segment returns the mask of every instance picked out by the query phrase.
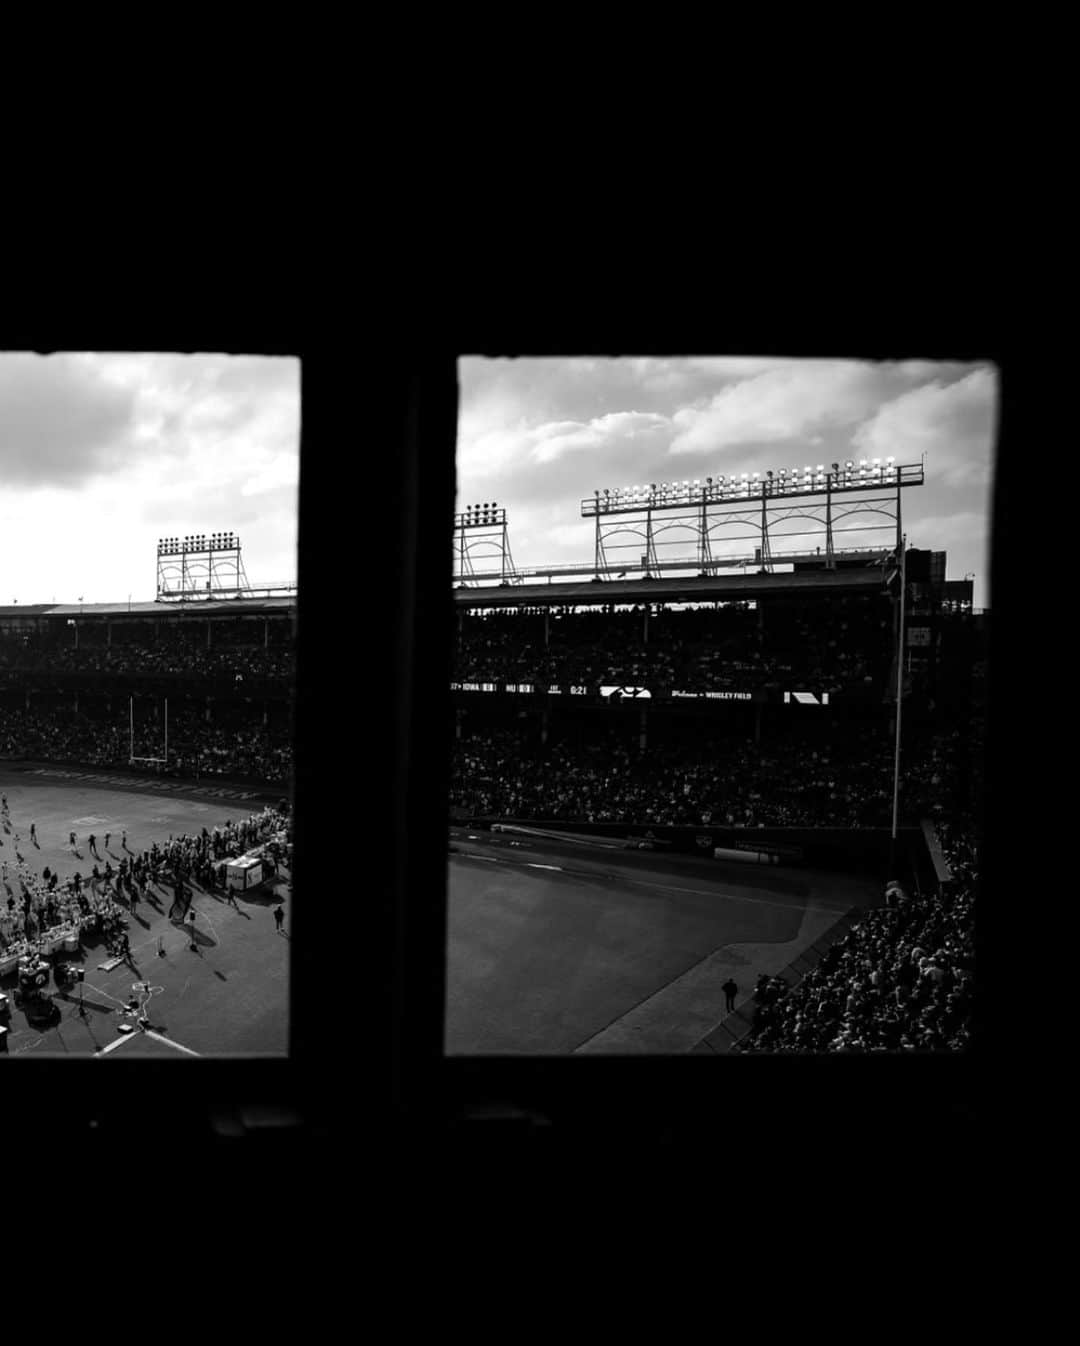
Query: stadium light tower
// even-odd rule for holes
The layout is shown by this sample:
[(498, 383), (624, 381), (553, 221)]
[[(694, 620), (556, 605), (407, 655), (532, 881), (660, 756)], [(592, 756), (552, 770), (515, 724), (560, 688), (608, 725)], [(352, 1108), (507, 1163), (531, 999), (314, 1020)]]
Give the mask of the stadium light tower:
[[(454, 516), (454, 552), (457, 572), (455, 578), (459, 587), (467, 587), (467, 577), (477, 579), (498, 579), (501, 584), (508, 584), (519, 578), (513, 563), (509, 545), (507, 510), (494, 501), (466, 506), (464, 511)], [(477, 571), (473, 563), (474, 554), (484, 551), (499, 553), (499, 568), (497, 572)], [(598, 513), (602, 503), (597, 495), (596, 506)]]
[[(867, 533), (891, 527), (881, 523), (842, 524), (848, 517), (873, 515), (894, 519), (897, 550), (902, 545), (901, 490), (924, 483), (924, 463), (900, 465), (891, 458), (812, 464), (774, 470), (720, 474), (691, 481), (687, 479), (612, 488), (594, 488), (592, 496), (581, 501), (581, 515), (595, 520), (594, 578), (624, 569), (626, 563), (609, 565), (607, 551), (633, 550), (645, 558), (641, 565), (647, 575), (668, 565), (683, 570), (691, 564), (688, 558), (659, 562), (656, 549), (673, 545), (656, 535), (680, 528), (698, 533), (698, 564), (703, 570), (716, 564), (710, 556), (710, 536), (720, 524), (742, 524), (753, 527), (760, 542), (758, 558), (766, 571), (772, 564), (769, 528), (799, 520), (815, 523), (823, 533), (826, 567), (835, 568), (834, 532)], [(805, 537), (810, 534), (786, 530), (776, 535), (785, 538)], [(621, 533), (635, 539), (626, 543), (604, 541)], [(865, 499), (869, 491), (888, 492), (891, 498)], [(657, 528), (653, 516), (659, 511), (670, 512)], [(639, 522), (606, 516), (643, 515)], [(728, 532), (725, 539), (744, 540), (747, 535)], [(857, 501), (848, 498), (856, 493), (865, 498)]]
[(231, 531), (208, 534), (198, 533), (159, 539), (157, 546), (157, 601), (184, 601), (242, 597), (251, 590), (242, 563), (240, 538)]

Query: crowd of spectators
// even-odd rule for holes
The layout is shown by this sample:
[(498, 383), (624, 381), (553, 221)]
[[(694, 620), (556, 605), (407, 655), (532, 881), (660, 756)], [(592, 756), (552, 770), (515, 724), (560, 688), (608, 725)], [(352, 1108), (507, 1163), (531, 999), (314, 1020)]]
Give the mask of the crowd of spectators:
[[(87, 878), (77, 872), (63, 883), (46, 867), (39, 876), (20, 855), (10, 863), (4, 860), (0, 872), (7, 900), (0, 907), (0, 950), (19, 950), (43, 931), (65, 922), (85, 927), (88, 921), (95, 923), (109, 939), (122, 928), (122, 902), (130, 910), (149, 898), (151, 887), (172, 887), (173, 907), (185, 908), (193, 883), (208, 891), (224, 888), (226, 860), (260, 847), (279, 868), (291, 869), (293, 845), (290, 820), (287, 810), (268, 807), (246, 818), (192, 835), (184, 834), (142, 851), (128, 850), (125, 837), (116, 868), (107, 858), (101, 871), (96, 863)], [(13, 829), (5, 816), (2, 828), (9, 837)]]
[(246, 645), (220, 639), (208, 647), (204, 639), (193, 638), (190, 633), (166, 632), (153, 641), (118, 640), (110, 644), (83, 639), (77, 646), (70, 637), (48, 632), (32, 636), (22, 635), (0, 637), (0, 670), (11, 672), (62, 673), (90, 673), (133, 676), (148, 674), (238, 680), (276, 678), (287, 679), (295, 676), (295, 655), (291, 644), (276, 642), (266, 645), (252, 638)]
[[(982, 723), (977, 717), (949, 729), (917, 736), (904, 755), (901, 822), (934, 821), (953, 880), (939, 891), (909, 893), (892, 884), (884, 907), (869, 912), (793, 987), (782, 978), (762, 977), (755, 992), (755, 1027), (739, 1050), (758, 1052), (888, 1052), (962, 1050), (971, 1039), (975, 972), (974, 919), (977, 870), (973, 789), (982, 749)], [(451, 803), (477, 815), (575, 821), (749, 826), (784, 825), (883, 827), (891, 823), (892, 739), (867, 733), (840, 736), (825, 747), (791, 737), (759, 748), (745, 740), (712, 738), (635, 750), (609, 733), (591, 742), (530, 743), (518, 729), (474, 734), (458, 742), (454, 755)]]
[(758, 1053), (884, 1052), (963, 1050), (971, 1041), (975, 982), (975, 909), (978, 859), (970, 837), (943, 823), (937, 829), (953, 880), (938, 891), (915, 896), (892, 885), (883, 907), (870, 911), (793, 987), (782, 978), (761, 976), (756, 990), (754, 1024), (751, 1034), (739, 1044), (740, 1051)]
[[(887, 733), (855, 730), (823, 742), (790, 735), (758, 745), (744, 738), (702, 735), (692, 740), (661, 741), (640, 750), (610, 732), (586, 742), (565, 738), (539, 743), (524, 730), (506, 729), (474, 733), (456, 742), (452, 759), (451, 806), (474, 815), (606, 823), (691, 825), (880, 827), (892, 824), (894, 745)], [(904, 821), (954, 816), (950, 792), (964, 765), (978, 749), (978, 739), (966, 725), (915, 738), (905, 749), (901, 808)]]
[[(101, 930), (109, 945), (122, 928), (124, 914), (116, 901), (112, 870), (106, 880), (96, 875), (84, 886), (79, 875), (60, 886), (58, 877), (46, 867), (40, 875), (34, 872), (22, 856), (18, 856), (13, 862), (3, 861), (0, 870), (6, 901), (0, 904), (0, 950), (6, 956), (22, 956), (30, 951), (31, 942), (59, 925), (83, 929), (92, 927)], [(10, 831), (5, 819), (5, 833)]]
[(547, 617), (535, 611), (475, 613), (461, 616), (454, 675), (461, 681), (493, 681), (587, 685), (607, 684), (673, 687), (686, 691), (748, 689), (785, 679), (813, 679), (825, 690), (884, 685), (892, 650), (892, 616), (888, 601), (878, 596), (820, 599), (812, 604), (777, 601), (760, 612), (745, 603), (695, 608), (552, 611)]
[[(265, 726), (258, 722), (237, 725), (212, 722), (192, 710), (169, 715), (169, 753), (164, 772), (185, 777), (211, 776), (285, 783), (292, 774), (293, 753), (291, 736), (286, 728)], [(0, 755), (105, 767), (126, 766), (132, 753), (129, 726), (122, 723), (108, 722), (69, 710), (50, 713), (0, 708)], [(134, 730), (134, 757), (161, 758), (164, 754), (163, 723), (138, 721)]]
[(171, 882), (179, 890), (194, 882), (207, 890), (225, 886), (225, 861), (261, 846), (276, 864), (291, 867), (292, 859), (291, 829), (286, 811), (269, 807), (238, 822), (227, 821), (223, 827), (203, 828), (200, 834), (171, 837), (161, 845), (154, 843), (146, 854), (147, 871)]

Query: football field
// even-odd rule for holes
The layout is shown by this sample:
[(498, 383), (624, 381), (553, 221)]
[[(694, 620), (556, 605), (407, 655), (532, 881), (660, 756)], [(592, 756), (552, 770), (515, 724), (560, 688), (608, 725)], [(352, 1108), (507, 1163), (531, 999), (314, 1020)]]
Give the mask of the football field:
[[(79, 986), (63, 992), (51, 980), (49, 989), (63, 1017), (49, 1029), (32, 1026), (22, 1009), (14, 1007), (15, 973), (0, 982), (8, 998), (6, 1046), (9, 1059), (31, 1054), (94, 1056), (106, 1062), (140, 1055), (171, 1056), (179, 1061), (205, 1055), (284, 1056), (288, 1049), (288, 1003), (290, 886), (284, 877), (273, 886), (238, 895), (235, 907), (224, 895), (193, 887), (197, 951), (179, 921), (170, 918), (171, 885), (151, 889), (151, 895), (127, 921), (133, 959), (111, 968), (101, 935), (84, 937), (81, 958), (86, 977), (81, 990), (86, 1015), (79, 1014)], [(39, 873), (46, 865), (64, 880), (78, 871), (86, 880), (96, 862), (102, 870), (107, 856), (115, 869), (122, 856), (121, 837), (125, 829), (129, 851), (240, 819), (263, 808), (263, 798), (224, 799), (198, 787), (95, 782), (91, 772), (33, 771), (0, 763), (0, 786), (9, 801), (10, 830), (1, 831), (0, 859), (8, 861), (6, 891), (0, 890), (0, 902), (20, 895), (15, 862), (16, 841), (27, 864)], [(149, 994), (139, 993), (150, 1022), (149, 1034), (120, 1032), (121, 1014), (137, 982), (149, 984)], [(286, 905), (283, 932), (278, 932), (272, 912), (280, 897)], [(86, 848), (89, 833), (94, 832), (101, 860), (97, 863)], [(73, 854), (67, 838), (75, 831), (79, 854)], [(36, 824), (37, 845), (30, 841), (30, 823)]]
[(452, 829), (448, 884), (449, 935), (445, 1049), (449, 1055), (681, 1054), (697, 1050), (728, 1014), (722, 985), (732, 978), (737, 985), (736, 1011), (750, 1001), (759, 973), (778, 975), (854, 908), (880, 904), (880, 885), (854, 876), (622, 850), (595, 850), (581, 844)]

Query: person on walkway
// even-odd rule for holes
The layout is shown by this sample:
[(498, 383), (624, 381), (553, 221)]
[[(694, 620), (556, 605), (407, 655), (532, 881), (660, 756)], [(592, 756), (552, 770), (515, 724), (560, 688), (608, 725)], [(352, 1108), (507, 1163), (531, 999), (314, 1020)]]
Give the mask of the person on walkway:
[(100, 859), (100, 855), (98, 853), (96, 845), (96, 837), (94, 834), (90, 834), (88, 840), (89, 849), (94, 856)]
[(724, 992), (726, 1000), (726, 1011), (731, 1012), (734, 1008), (736, 995), (739, 989), (736, 983), (730, 978), (720, 987)]
[(195, 935), (195, 926), (196, 914), (193, 908), (188, 913), (186, 919), (190, 925), (190, 947), (193, 951), (197, 951), (198, 947)]
[(36, 827), (36, 823), (32, 822), (30, 828), (30, 834), (31, 841), (35, 844), (37, 844)]
[(274, 916), (277, 932), (281, 934), (284, 916), (282, 905), (277, 905), (274, 910)]
[(122, 842), (121, 844), (124, 851), (128, 850), (126, 838), (126, 830), (122, 830)]
[(69, 835), (69, 844), (73, 851), (77, 849), (76, 844), (76, 835), (74, 831), (71, 831)]
[(105, 850), (108, 851), (110, 843), (111, 833), (106, 832), (104, 839)]

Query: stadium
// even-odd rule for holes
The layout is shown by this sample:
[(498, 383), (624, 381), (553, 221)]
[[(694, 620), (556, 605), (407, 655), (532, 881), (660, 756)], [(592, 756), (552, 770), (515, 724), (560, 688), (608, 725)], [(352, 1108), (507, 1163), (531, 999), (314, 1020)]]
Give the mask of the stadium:
[(0, 908), (0, 1047), (10, 1057), (47, 1056), (283, 1056), (288, 1052), (288, 917), (292, 868), (292, 729), (296, 626), (296, 586), (250, 587), (243, 572), (238, 537), (218, 533), (159, 542), (157, 598), (141, 603), (0, 606), (0, 857), (4, 866)]
[[(973, 611), (971, 581), (946, 580), (946, 553), (910, 549), (901, 531), (901, 490), (923, 483), (922, 465), (835, 466), (823, 476), (677, 484), (664, 495), (628, 488), (581, 502), (596, 531), (592, 563), (523, 571), (512, 564), (506, 509), (481, 504), (456, 517), (445, 1051), (451, 1056), (960, 1051), (972, 1039), (974, 924), (987, 615)], [(9, 1055), (284, 1055), (288, 1044), (288, 934), (273, 915), (291, 896), (292, 721), (297, 609), (295, 586), (250, 587), (233, 535), (195, 535), (158, 544), (158, 597), (150, 602), (0, 607), (0, 770), (3, 882), (0, 912), (0, 1040)], [(844, 499), (891, 504), (888, 546), (836, 546)], [(752, 550), (710, 550), (720, 519), (753, 517)], [(796, 507), (821, 538), (785, 551), (781, 522)], [(665, 525), (689, 520), (696, 554), (664, 538)], [(636, 561), (613, 560), (616, 533), (637, 530)]]
[[(596, 536), (592, 563), (522, 570), (511, 560), (507, 511), (493, 501), (470, 506), (455, 518), (455, 619), (446, 1052), (451, 1055), (946, 1053), (968, 1049), (973, 1031), (974, 939), (988, 613), (974, 611), (972, 580), (947, 580), (945, 553), (910, 548), (901, 527), (903, 490), (924, 484), (924, 465), (864, 462), (595, 492), (580, 505)], [(859, 509), (886, 516), (887, 545), (871, 545), (863, 519), (858, 546), (841, 547), (839, 520)], [(722, 552), (709, 545), (733, 520), (751, 529)], [(784, 529), (797, 515), (805, 531)]]

